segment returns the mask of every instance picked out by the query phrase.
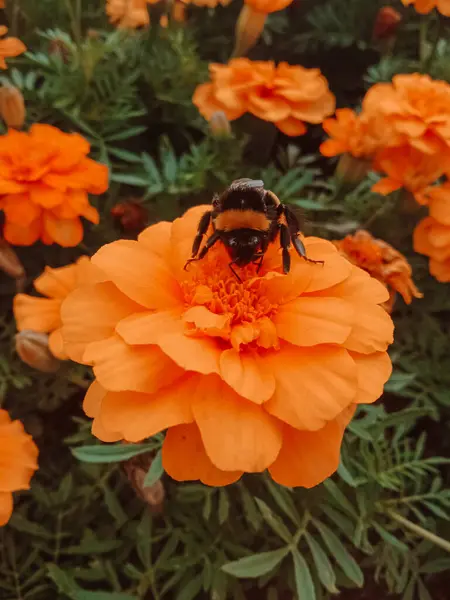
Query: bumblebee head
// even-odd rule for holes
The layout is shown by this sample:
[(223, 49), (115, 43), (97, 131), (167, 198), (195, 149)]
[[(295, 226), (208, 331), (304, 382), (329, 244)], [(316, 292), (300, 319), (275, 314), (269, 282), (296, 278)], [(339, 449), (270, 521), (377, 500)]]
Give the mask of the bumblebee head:
[(229, 253), (230, 257), (237, 266), (244, 266), (251, 263), (261, 246), (264, 239), (265, 233), (257, 230), (247, 229), (236, 229), (222, 234), (222, 240)]

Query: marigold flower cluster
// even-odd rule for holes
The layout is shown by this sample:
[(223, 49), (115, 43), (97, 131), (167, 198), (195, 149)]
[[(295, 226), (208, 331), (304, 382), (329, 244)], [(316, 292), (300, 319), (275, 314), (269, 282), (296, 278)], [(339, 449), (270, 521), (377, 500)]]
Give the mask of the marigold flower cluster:
[(368, 231), (360, 230), (351, 235), (347, 235), (344, 239), (332, 242), (344, 256), (354, 264), (363, 269), (386, 286), (390, 294), (390, 298), (384, 305), (387, 311), (391, 312), (398, 292), (406, 303), (410, 304), (413, 298), (419, 298), (423, 297), (412, 280), (412, 269), (405, 256), (385, 241), (374, 238)]
[(50, 125), (34, 124), (28, 133), (11, 130), (5, 135), (0, 136), (0, 210), (4, 211), (5, 221), (3, 235), (8, 242), (14, 245), (31, 245), (40, 239), (45, 245), (55, 243), (67, 247), (79, 245), (83, 238), (83, 228), (80, 216), (96, 224), (100, 221), (98, 211), (89, 203), (88, 194), (101, 194), (108, 189), (108, 170), (106, 166), (87, 158), (90, 148), (89, 143), (78, 133), (67, 134)]
[(331, 243), (314, 237), (303, 240), (309, 256), (325, 264), (312, 264), (292, 255), (292, 269), (288, 275), (281, 274), (281, 256), (276, 245), (270, 246), (258, 275), (253, 264), (240, 270), (241, 284), (228, 268), (229, 258), (224, 246), (214, 246), (205, 258), (184, 270), (200, 217), (208, 207), (193, 208), (173, 223), (162, 222), (146, 229), (136, 241), (120, 240), (102, 247), (90, 260), (102, 279), (74, 291), (63, 301), (61, 312), (64, 347), (70, 359), (92, 366), (96, 377), (84, 401), (85, 412), (93, 418), (93, 433), (103, 441), (125, 440), (133, 443), (167, 429), (162, 455), (165, 469), (176, 480), (199, 480), (210, 485), (225, 485), (237, 480), (245, 472), (261, 472), (268, 468), (274, 480), (284, 485), (312, 487), (337, 469), (343, 432), (357, 404), (376, 401), (392, 369), (386, 349), (392, 341), (393, 323), (381, 304), (390, 298), (386, 287), (342, 257)]
[(446, 16), (450, 16), (450, 0), (401, 0), (404, 6), (408, 6), (413, 5), (416, 11), (421, 14), (427, 14), (436, 8), (442, 15)]
[(38, 450), (30, 435), (26, 434), (20, 421), (12, 421), (7, 411), (0, 408), (0, 526), (6, 525), (11, 515), (13, 507), (13, 492), (29, 489), (30, 480), (37, 468)]
[(62, 303), (71, 292), (82, 284), (86, 285), (101, 279), (100, 275), (91, 264), (88, 257), (82, 257), (73, 264), (59, 268), (46, 267), (44, 272), (34, 282), (34, 288), (44, 297), (38, 297), (20, 293), (15, 296), (13, 303), (13, 309), (18, 331), (29, 331), (49, 334), (48, 344), (51, 352), (55, 357), (65, 361), (68, 357), (63, 347), (61, 331), (62, 326), (60, 313)]
[(210, 64), (211, 82), (198, 85), (192, 100), (207, 121), (218, 111), (222, 111), (231, 122), (248, 112), (265, 121), (272, 122), (286, 135), (297, 136), (306, 133), (305, 123), (321, 123), (325, 117), (333, 113), (335, 106), (335, 99), (328, 87), (328, 83), (318, 69), (307, 69), (300, 66), (292, 66), (286, 63), (280, 63), (277, 67), (272, 61), (254, 61), (244, 58), (231, 59), (228, 64)]

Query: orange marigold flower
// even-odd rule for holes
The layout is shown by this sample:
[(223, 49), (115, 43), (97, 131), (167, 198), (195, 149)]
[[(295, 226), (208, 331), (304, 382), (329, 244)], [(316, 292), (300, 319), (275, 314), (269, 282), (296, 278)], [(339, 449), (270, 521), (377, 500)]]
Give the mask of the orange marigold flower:
[(271, 13), (280, 11), (284, 9), (291, 4), (294, 0), (244, 0), (245, 4), (250, 7), (256, 11), (268, 14)]
[(3, 39), (0, 39), (0, 69), (7, 69), (7, 65), (5, 59), (12, 57), (16, 57), (23, 53), (27, 50), (26, 46), (18, 39), (14, 37), (5, 37), (8, 31), (7, 27), (3, 25), (0, 25), (0, 37)]
[(79, 133), (67, 134), (50, 125), (36, 124), (31, 127), (29, 134), (12, 130), (0, 137), (0, 208), (5, 214), (4, 238), (13, 245), (31, 245), (40, 239), (45, 244), (55, 243), (66, 247), (75, 246), (83, 240), (83, 227), (79, 216), (83, 217), (96, 224), (99, 222), (99, 215), (96, 209), (89, 204), (88, 193), (101, 194), (108, 189), (108, 170), (106, 166), (87, 158), (90, 148), (89, 144)]
[(375, 163), (377, 169), (388, 175), (379, 181), (372, 187), (372, 191), (385, 195), (401, 188), (405, 188), (412, 193), (417, 201), (421, 204), (427, 204), (425, 190), (449, 169), (449, 157), (443, 157), (438, 161), (434, 155), (426, 154), (410, 146), (395, 148), (387, 148), (378, 154)]
[(443, 16), (450, 16), (450, 0), (401, 0), (404, 6), (414, 5), (416, 11), (421, 14), (429, 14), (435, 7)]
[(51, 353), (56, 357), (63, 360), (68, 358), (63, 348), (61, 332), (61, 318), (60, 313), (62, 302), (71, 292), (82, 284), (88, 284), (102, 279), (97, 270), (90, 263), (89, 257), (81, 257), (73, 264), (59, 268), (46, 267), (44, 272), (34, 282), (34, 287), (44, 298), (26, 295), (21, 293), (16, 295), (13, 302), (13, 309), (18, 331), (31, 331), (50, 334), (48, 343)]
[(280, 63), (277, 67), (272, 61), (254, 61), (244, 58), (237, 58), (229, 61), (228, 65), (216, 64), (209, 65), (212, 82), (199, 85), (194, 93), (193, 102), (208, 121), (216, 111), (223, 111), (229, 120), (234, 120), (248, 112), (263, 120), (273, 122), (285, 135), (294, 136), (305, 134), (306, 130), (304, 122), (321, 123), (325, 117), (333, 113), (335, 106), (335, 99), (328, 87), (328, 83), (318, 69), (307, 69), (300, 66), (292, 66), (286, 63)]
[(11, 515), (13, 508), (13, 497), (12, 492), (29, 489), (31, 479), (38, 466), (37, 462), (38, 450), (33, 440), (24, 430), (22, 423), (18, 420), (12, 421), (7, 411), (0, 408), (0, 526), (6, 525)]
[(340, 252), (355, 265), (363, 269), (386, 286), (390, 292), (391, 297), (386, 306), (387, 309), (391, 309), (397, 292), (402, 296), (405, 303), (410, 304), (413, 298), (422, 298), (423, 296), (412, 281), (412, 269), (405, 256), (385, 241), (374, 238), (368, 231), (360, 230), (351, 235), (347, 235), (344, 239), (333, 242)]
[(417, 226), (414, 232), (413, 238), (415, 251), (430, 257), (429, 266), (430, 273), (440, 282), (450, 282), (450, 226), (442, 223), (430, 216), (423, 219)]
[(344, 153), (348, 153), (357, 158), (369, 159), (373, 157), (375, 153), (380, 147), (382, 143), (382, 129), (376, 121), (355, 113), (354, 111), (348, 108), (336, 110), (335, 117), (326, 119), (322, 123), (323, 130), (331, 137), (320, 145), (320, 151), (323, 155), (329, 157), (338, 155)]
[(437, 221), (444, 225), (450, 226), (450, 181), (443, 184), (427, 188), (421, 195), (422, 204), (427, 204), (429, 209), (429, 214)]
[(393, 323), (380, 305), (390, 297), (384, 286), (340, 255), (331, 243), (314, 237), (303, 240), (310, 258), (324, 261), (323, 265), (311, 264), (293, 254), (290, 274), (282, 275), (280, 253), (276, 243), (269, 248), (258, 274), (254, 264), (239, 270), (242, 283), (230, 272), (228, 254), (223, 246), (216, 244), (204, 259), (184, 270), (201, 215), (210, 207), (202, 206), (191, 209), (174, 223), (162, 222), (146, 229), (136, 241), (121, 240), (102, 247), (90, 260), (104, 273), (105, 281), (75, 290), (62, 304), (64, 346), (71, 359), (93, 366), (96, 378), (84, 401), (85, 413), (94, 418), (93, 433), (103, 441), (127, 440), (134, 443), (168, 428), (162, 452), (164, 469), (176, 480), (199, 480), (210, 485), (225, 485), (237, 480), (245, 472), (261, 472), (268, 468), (275, 481), (288, 486), (314, 486), (336, 471), (343, 432), (357, 404), (376, 401), (390, 375), (391, 365), (386, 349), (392, 341)]
[(429, 75), (413, 74), (397, 75), (393, 78), (392, 83), (379, 83), (370, 88), (363, 101), (363, 113), (368, 116), (373, 115), (382, 118), (384, 131), (389, 146), (410, 145), (422, 152), (432, 154), (444, 152), (448, 154), (450, 150), (450, 86), (447, 82), (433, 80)]

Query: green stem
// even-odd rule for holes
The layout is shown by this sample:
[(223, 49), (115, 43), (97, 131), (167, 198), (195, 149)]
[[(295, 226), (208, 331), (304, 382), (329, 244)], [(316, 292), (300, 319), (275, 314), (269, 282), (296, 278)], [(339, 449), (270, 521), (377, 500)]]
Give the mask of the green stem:
[(393, 511), (388, 511), (388, 515), (395, 521), (399, 523), (411, 531), (424, 538), (428, 540), (450, 553), (450, 542), (438, 536), (416, 524), (412, 522), (404, 517)]
[[(436, 56), (436, 54), (443, 27), (443, 20), (440, 18), (438, 18), (438, 26), (436, 31), (431, 49), (427, 52), (427, 34), (429, 30), (429, 25), (430, 21), (426, 21), (427, 26), (424, 30), (424, 37), (423, 39), (421, 34), (420, 48), (420, 53), (421, 71), (426, 72), (429, 70), (433, 63)], [(421, 33), (422, 35), (422, 26), (421, 28)]]
[(65, 0), (65, 3), (71, 24), (71, 28), (74, 40), (79, 46), (81, 42), (81, 26), (80, 21), (81, 11), (81, 7), (78, 0), (76, 10), (72, 5), (72, 0)]

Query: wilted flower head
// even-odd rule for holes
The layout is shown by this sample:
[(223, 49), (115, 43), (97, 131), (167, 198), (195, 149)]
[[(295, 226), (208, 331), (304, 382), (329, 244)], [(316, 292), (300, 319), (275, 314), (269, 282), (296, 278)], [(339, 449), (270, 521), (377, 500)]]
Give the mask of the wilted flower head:
[(50, 125), (36, 124), (31, 127), (29, 134), (12, 130), (0, 137), (0, 208), (5, 214), (4, 238), (13, 245), (30, 245), (39, 240), (46, 244), (56, 243), (62, 246), (76, 246), (83, 238), (83, 228), (80, 218), (81, 216), (94, 223), (99, 223), (99, 215), (96, 209), (89, 204), (88, 193), (101, 194), (108, 189), (108, 170), (106, 166), (87, 158), (90, 148), (89, 144), (79, 133), (67, 134)]
[(15, 336), (15, 345), (16, 351), (22, 361), (31, 367), (42, 372), (51, 373), (57, 371), (60, 365), (60, 361), (54, 357), (49, 348), (49, 337), (47, 334), (28, 330), (23, 330)]
[(0, 25), (0, 37), (3, 39), (0, 39), (0, 69), (7, 69), (7, 65), (5, 59), (12, 57), (16, 57), (23, 53), (27, 50), (26, 46), (18, 39), (14, 37), (5, 37), (8, 31), (7, 27), (3, 25)]
[(91, 265), (88, 257), (81, 257), (76, 263), (60, 268), (54, 268), (46, 267), (45, 271), (34, 282), (34, 287), (44, 298), (20, 294), (16, 295), (13, 302), (13, 307), (17, 328), (19, 332), (25, 331), (49, 334), (48, 346), (52, 354), (59, 359), (68, 359), (63, 347), (61, 335), (61, 319), (60, 312), (62, 303), (69, 293), (80, 285), (99, 280), (99, 275), (96, 269)]
[(211, 64), (209, 68), (212, 81), (198, 86), (193, 97), (193, 101), (205, 119), (209, 120), (216, 111), (223, 111), (229, 120), (237, 119), (247, 112), (265, 121), (272, 122), (285, 134), (291, 136), (303, 135), (306, 131), (305, 123), (321, 123), (325, 117), (333, 113), (335, 106), (335, 99), (328, 87), (328, 83), (318, 69), (307, 69), (300, 66), (292, 66), (286, 63), (280, 63), (277, 67), (272, 61), (254, 61), (244, 58), (237, 58), (229, 61), (227, 65)]
[(341, 256), (330, 242), (308, 237), (304, 241), (309, 258), (325, 261), (323, 265), (309, 263), (293, 255), (290, 274), (281, 274), (281, 257), (276, 243), (269, 248), (258, 274), (253, 264), (239, 270), (240, 283), (229, 269), (229, 257), (223, 245), (215, 244), (206, 257), (184, 270), (201, 215), (210, 207), (202, 206), (192, 209), (173, 223), (162, 222), (145, 230), (136, 241), (117, 241), (102, 247), (92, 258), (92, 263), (104, 273), (104, 281), (77, 289), (62, 304), (64, 346), (71, 359), (93, 366), (96, 381), (88, 391), (84, 404), (85, 413), (94, 418), (93, 433), (105, 442), (124, 439), (133, 443), (167, 429), (162, 455), (165, 470), (176, 480), (200, 480), (210, 485), (225, 485), (237, 480), (244, 472), (261, 472), (268, 468), (275, 481), (288, 486), (315, 486), (338, 467), (341, 438), (357, 403), (372, 402), (379, 396), (392, 368), (386, 350), (392, 341), (393, 323), (380, 304), (390, 297), (384, 286)]
[(7, 127), (19, 129), (24, 125), (26, 113), (24, 99), (20, 90), (13, 86), (4, 86), (6, 85), (0, 87), (0, 115)]
[(144, 229), (148, 222), (148, 215), (147, 211), (139, 201), (133, 200), (128, 200), (116, 204), (111, 210), (111, 215), (117, 222), (125, 233), (138, 233)]
[(430, 273), (440, 282), (450, 282), (450, 225), (441, 223), (430, 216), (423, 219), (417, 226), (414, 232), (413, 238), (415, 251), (430, 257), (429, 266)]
[(423, 296), (419, 291), (412, 280), (412, 269), (405, 256), (385, 241), (374, 238), (368, 231), (360, 230), (354, 234), (333, 242), (340, 252), (355, 265), (363, 269), (386, 286), (390, 292), (390, 299), (385, 306), (390, 312), (397, 292), (401, 295), (406, 304), (410, 304), (413, 298), (419, 298)]
[(402, 20), (401, 14), (394, 8), (390, 6), (384, 6), (378, 11), (374, 25), (373, 32), (373, 38), (376, 40), (384, 40), (392, 38), (395, 35)]
[(401, 0), (404, 6), (414, 5), (417, 12), (421, 14), (429, 14), (435, 7), (443, 16), (450, 16), (450, 0)]
[(0, 526), (5, 525), (11, 516), (13, 508), (13, 492), (28, 489), (30, 480), (37, 468), (38, 449), (32, 439), (25, 431), (20, 421), (11, 421), (7, 411), (0, 408)]
[(370, 88), (363, 101), (363, 113), (367, 116), (375, 115), (382, 118), (386, 145), (391, 146), (409, 145), (421, 152), (428, 154), (444, 153), (449, 154), (450, 148), (450, 84), (444, 81), (433, 80), (430, 76), (415, 73), (394, 76), (392, 83), (379, 83)]

